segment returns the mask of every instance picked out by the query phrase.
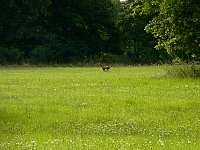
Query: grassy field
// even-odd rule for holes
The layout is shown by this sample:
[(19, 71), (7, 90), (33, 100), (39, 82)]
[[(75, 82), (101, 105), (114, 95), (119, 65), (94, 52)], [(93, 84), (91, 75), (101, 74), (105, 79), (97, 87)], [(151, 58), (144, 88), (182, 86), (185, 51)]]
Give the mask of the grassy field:
[(186, 79), (164, 77), (165, 71), (165, 66), (141, 66), (137, 67), (112, 67), (109, 72), (103, 72), (99, 67), (58, 67), (54, 68), (48, 67), (0, 67), (0, 150), (35, 149), (59, 150), (70, 149), (104, 150), (163, 149), (187, 149), (196, 150), (200, 148), (200, 79), (184, 78)]

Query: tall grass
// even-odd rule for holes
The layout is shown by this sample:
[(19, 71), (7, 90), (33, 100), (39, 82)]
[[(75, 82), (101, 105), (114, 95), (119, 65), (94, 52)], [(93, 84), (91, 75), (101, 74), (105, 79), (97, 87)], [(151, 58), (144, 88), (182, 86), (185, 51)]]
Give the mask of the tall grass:
[(175, 77), (179, 77), (183, 78), (187, 77), (198, 78), (200, 77), (200, 66), (190, 65), (176, 65), (178, 66), (173, 66), (169, 69), (168, 70), (167, 74), (169, 75), (167, 76)]
[(188, 64), (186, 63), (182, 63), (177, 65), (172, 65), (172, 66), (167, 68), (167, 76), (176, 77), (184, 78), (188, 77), (195, 78), (199, 78), (200, 76), (200, 65), (198, 64), (192, 63)]
[(104, 72), (99, 67), (92, 67), (42, 68), (0, 68), (0, 149), (61, 149), (143, 149), (199, 149), (200, 125), (199, 109), (200, 87), (200, 80), (189, 78), (184, 79), (178, 78), (164, 78), (162, 74), (166, 74), (165, 67), (159, 66), (148, 66), (144, 67), (112, 67), (110, 71)]

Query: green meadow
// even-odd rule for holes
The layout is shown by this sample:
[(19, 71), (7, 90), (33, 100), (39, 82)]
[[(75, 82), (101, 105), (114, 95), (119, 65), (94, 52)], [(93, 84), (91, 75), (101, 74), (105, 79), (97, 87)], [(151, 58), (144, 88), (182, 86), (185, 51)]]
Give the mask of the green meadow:
[(112, 67), (109, 72), (104, 72), (98, 67), (0, 67), (0, 149), (3, 150), (31, 150), (35, 149), (58, 150), (70, 149), (79, 150), (123, 150), (172, 149), (187, 149), (196, 150), (200, 148), (200, 79), (190, 78), (178, 78), (166, 77), (166, 66), (136, 66), (134, 67)]

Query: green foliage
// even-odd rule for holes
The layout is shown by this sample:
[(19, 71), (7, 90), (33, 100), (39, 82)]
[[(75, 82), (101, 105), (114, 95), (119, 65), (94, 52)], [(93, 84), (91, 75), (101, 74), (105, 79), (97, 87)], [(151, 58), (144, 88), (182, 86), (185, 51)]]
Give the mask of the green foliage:
[(165, 1), (156, 0), (152, 1), (143, 1), (144, 6), (142, 11), (147, 14), (154, 14), (153, 18), (146, 27), (146, 31), (152, 33), (154, 37), (158, 39), (158, 43), (156, 47), (158, 49), (162, 49), (162, 48), (166, 49), (168, 53), (171, 53), (179, 57), (184, 60), (191, 60), (192, 56), (196, 56), (199, 60), (200, 56), (199, 54), (200, 48), (199, 44), (200, 42), (200, 29), (199, 31), (200, 21), (199, 17), (200, 11), (200, 7), (199, 3), (195, 0), (173, 0)]
[[(178, 57), (184, 60), (199, 60), (200, 56), (200, 37), (200, 33), (199, 29), (200, 23), (199, 17), (200, 11), (199, 3), (195, 0), (128, 0), (122, 3), (118, 0), (42, 0), (31, 0), (27, 1), (21, 0), (2, 0), (0, 7), (1, 14), (0, 17), (0, 45), (7, 47), (14, 47), (21, 50), (23, 54), (21, 60), (28, 60), (35, 59), (32, 62), (36, 61), (58, 63), (68, 63), (73, 58), (81, 59), (86, 58), (92, 58), (93, 55), (100, 55), (101, 52), (116, 55), (120, 55), (124, 54), (130, 60), (135, 63), (154, 63), (162, 61), (168, 62), (171, 59), (167, 53), (174, 57)], [(47, 57), (49, 58), (35, 58), (36, 54), (45, 57), (45, 55), (39, 53), (41, 47), (45, 48), (49, 51)], [(159, 50), (155, 52), (154, 47)], [(146, 31), (154, 35), (146, 33)]]
[[(154, 63), (168, 59), (168, 55), (164, 51), (165, 49), (174, 56), (177, 56), (184, 60), (199, 59), (199, 23), (199, 6), (196, 2), (191, 0), (187, 1), (176, 0), (164, 1), (160, 0), (148, 1), (134, 1), (130, 0), (124, 3), (112, 0), (80, 0), (82, 1), (74, 0), (70, 1), (62, 0), (29, 1), (28, 3), (24, 1), (7, 1), (3, 0), (0, 7), (2, 14), (0, 17), (0, 44), (8, 47), (13, 46), (23, 51), (23, 59), (35, 59), (35, 56), (30, 56), (36, 52), (35, 48), (42, 46), (48, 48), (50, 57), (44, 60), (53, 62), (66, 63), (68, 58), (73, 57), (82, 58), (100, 54), (101, 52), (115, 54), (120, 54), (124, 53), (132, 62), (139, 63)], [(148, 32), (152, 33), (157, 40), (145, 32), (144, 29)], [(154, 51), (155, 43), (158, 43), (156, 47), (159, 51)]]
[(113, 64), (130, 64), (131, 62), (123, 55), (118, 55), (110, 53), (106, 53), (102, 52), (98, 55), (95, 55), (91, 58), (89, 58), (91, 62), (92, 60), (93, 62), (98, 64), (100, 63), (104, 64), (102, 63)]
[(38, 46), (32, 50), (30, 54), (31, 58), (31, 60), (32, 62), (37, 64), (38, 63), (46, 63), (50, 62), (50, 58), (51, 56), (50, 51), (47, 47), (43, 46)]
[[(0, 7), (1, 12), (0, 21), (0, 45), (13, 46), (23, 51), (23, 60), (29, 60), (33, 62), (39, 61), (40, 62), (65, 63), (72, 57), (82, 58), (86, 56), (96, 55), (102, 51), (120, 54), (120, 49), (118, 39), (118, 32), (115, 26), (115, 4), (110, 0), (87, 0), (89, 1), (81, 0), (55, 0), (35, 1), (31, 0), (27, 2), (22, 0), (16, 1), (9, 0), (7, 1), (3, 0)], [(44, 55), (43, 53), (47, 53), (49, 55)]]
[(175, 77), (186, 78), (184, 77), (199, 78), (200, 76), (200, 65), (196, 64), (192, 63), (194, 64), (192, 64), (180, 63), (182, 64), (174, 65), (170, 68), (167, 69), (167, 76), (171, 77)]
[(48, 63), (46, 64), (53, 63), (59, 63), (59, 64), (63, 63), (67, 63), (71, 61), (71, 58), (83, 58), (86, 54), (87, 56), (88, 47), (82, 42), (77, 40), (65, 41), (60, 40), (55, 37), (52, 38), (54, 39), (50, 39), (46, 41), (46, 44), (36, 46), (30, 53), (30, 61), (33, 63)]
[(5, 64), (3, 65), (8, 64), (16, 64), (20, 62), (22, 58), (22, 53), (19, 49), (12, 47), (7, 48), (9, 47), (0, 47), (0, 64)]
[[(144, 31), (146, 25), (152, 17), (152, 15), (145, 15), (141, 14), (142, 8), (142, 2), (140, 1), (129, 1), (121, 4), (121, 8), (118, 20), (118, 26), (121, 32), (122, 36), (121, 41), (122, 39), (122, 45), (124, 52), (125, 56), (127, 56), (132, 62), (137, 63), (155, 63), (159, 61), (165, 61), (162, 57), (163, 53), (164, 55), (164, 50), (156, 51), (154, 48), (156, 44), (156, 41), (151, 34), (146, 33), (145, 29)], [(167, 54), (165, 54), (165, 58), (167, 61), (168, 57)]]
[[(57, 35), (61, 36), (68, 41), (75, 40), (74, 42), (82, 42), (84, 47), (86, 46), (88, 47), (87, 56), (91, 55), (96, 54), (104, 50), (111, 51), (115, 48), (109, 45), (115, 45), (113, 43), (117, 43), (113, 36), (115, 32), (112, 30), (115, 30), (114, 25), (114, 7), (110, 0), (89, 0), (87, 1), (83, 0), (79, 1), (75, 0), (71, 1), (64, 0), (60, 1), (54, 1), (51, 6), (51, 14), (47, 21), (51, 23), (50, 29), (53, 29)], [(112, 43), (108, 43), (112, 41), (113, 42)]]

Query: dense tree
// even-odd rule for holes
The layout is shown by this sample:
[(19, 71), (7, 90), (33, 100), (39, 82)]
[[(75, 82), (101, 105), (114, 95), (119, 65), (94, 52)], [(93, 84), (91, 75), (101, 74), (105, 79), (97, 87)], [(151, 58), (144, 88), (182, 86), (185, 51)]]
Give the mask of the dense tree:
[(4, 50), (10, 50), (9, 46), (18, 49), (23, 56), (24, 59), (33, 61), (34, 62), (50, 62), (63, 63), (68, 62), (71, 57), (79, 57), (79, 58), (96, 54), (103, 52), (119, 53), (120, 50), (117, 37), (118, 32), (115, 26), (115, 6), (111, 0), (55, 0), (30, 0), (26, 1), (22, 0), (3, 0), (0, 7), (1, 14), (0, 19), (0, 47)]
[(166, 52), (170, 53), (170, 56), (178, 57), (184, 60), (200, 59), (200, 4), (197, 0), (128, 0), (122, 3), (118, 0), (29, 0), (2, 0), (0, 7), (0, 63), (7, 63), (5, 62), (16, 63), (28, 60), (28, 62), (39, 63), (66, 63), (74, 59), (84, 60), (83, 59), (98, 55), (111, 58), (113, 54), (121, 55), (124, 54), (134, 63), (153, 63), (168, 60), (169, 56)]
[(154, 16), (153, 18), (146, 27), (146, 31), (151, 33), (158, 39), (158, 43), (156, 47), (158, 49), (166, 49), (170, 53), (184, 60), (190, 60), (195, 58), (200, 60), (200, 29), (199, 31), (200, 23), (200, 4), (198, 0), (152, 0), (154, 1), (147, 0), (143, 0), (143, 14), (150, 14)]
[(152, 15), (148, 14), (150, 15), (141, 14), (142, 10), (142, 2), (140, 1), (129, 0), (121, 4), (121, 8), (118, 20), (118, 25), (120, 29), (122, 36), (122, 46), (126, 56), (130, 58), (132, 62), (139, 63), (154, 63), (160, 61), (166, 61), (164, 60), (168, 58), (167, 54), (163, 51), (158, 51), (153, 48), (156, 44), (156, 40), (152, 35), (147, 33), (144, 29), (145, 29), (145, 27), (152, 18)]
[[(31, 0), (27, 1), (19, 0), (3, 0), (1, 1), (0, 10), (1, 13), (0, 18), (0, 47), (1, 51), (0, 54), (2, 62), (6, 60), (11, 63), (15, 63), (20, 62), (23, 57), (27, 52), (28, 48), (32, 47), (35, 43), (36, 42), (34, 36), (40, 36), (37, 32), (38, 29), (33, 25), (39, 16), (44, 15), (44, 17), (48, 13), (47, 9), (51, 1), (47, 0), (42, 1), (38, 0)], [(12, 61), (10, 58), (12, 51), (13, 52)], [(17, 57), (20, 56), (22, 57)]]

